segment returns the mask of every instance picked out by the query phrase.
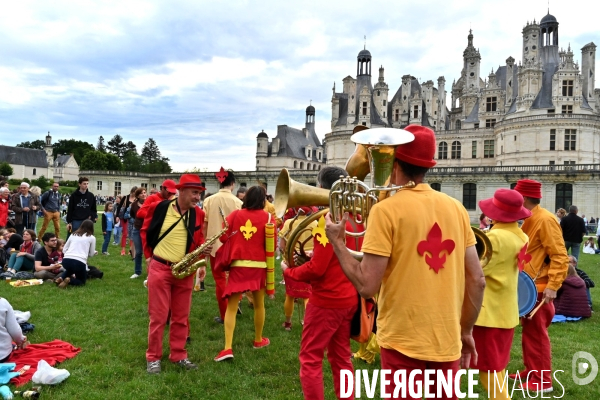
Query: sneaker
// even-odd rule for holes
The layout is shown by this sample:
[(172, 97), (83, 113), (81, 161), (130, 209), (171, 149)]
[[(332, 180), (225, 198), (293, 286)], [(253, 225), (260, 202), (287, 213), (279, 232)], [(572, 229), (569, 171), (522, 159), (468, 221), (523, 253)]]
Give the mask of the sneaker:
[(58, 287), (62, 289), (64, 289), (68, 286), (70, 282), (70, 278), (68, 277), (67, 277), (58, 284)]
[(204, 283), (204, 281), (201, 281), (200, 284), (200, 291), (206, 291)]
[(242, 311), (240, 306), (238, 305), (237, 315), (242, 315)]
[(541, 384), (532, 382), (527, 382), (520, 385), (520, 389), (527, 391), (529, 393), (549, 393), (553, 391), (552, 383), (550, 382), (544, 382), (544, 386), (542, 388)]
[(159, 360), (155, 361), (148, 361), (147, 364), (147, 373), (150, 374), (159, 374), (161, 371), (161, 361)]
[(140, 275), (134, 273), (130, 278), (131, 279), (135, 279), (139, 277)]
[(291, 331), (292, 327), (292, 323), (290, 322), (284, 322), (282, 325), (283, 328), (287, 331)]
[(508, 378), (512, 380), (516, 380), (518, 375), (521, 381), (526, 382), (528, 378), (528, 371), (526, 370), (522, 371), (518, 371), (517, 373), (508, 375)]
[(125, 250), (121, 250), (121, 251), (120, 255), (123, 256), (125, 255)]
[(198, 366), (190, 361), (188, 358), (186, 358), (179, 361), (173, 363), (187, 370), (193, 370), (198, 369)]
[(188, 336), (186, 339), (186, 343), (187, 345), (191, 344), (192, 339), (190, 339), (192, 338)]
[(114, 245), (117, 245), (117, 243), (115, 242), (111, 243)]
[(229, 349), (227, 350), (222, 350), (214, 359), (214, 361), (218, 362), (223, 361), (229, 359), (233, 359), (234, 357), (232, 350), (233, 349)]
[(147, 282), (149, 281), (147, 280), (148, 279), (144, 280), (143, 285), (147, 290), (148, 287)]
[(268, 338), (264, 337), (263, 337), (261, 342), (253, 342), (253, 345), (254, 349), (257, 349), (265, 347), (269, 345), (270, 344), (270, 340)]
[(111, 255), (107, 252), (102, 252), (102, 255), (107, 256)]
[(215, 322), (220, 324), (224, 324), (224, 320), (217, 316), (217, 317), (214, 318), (214, 320)]

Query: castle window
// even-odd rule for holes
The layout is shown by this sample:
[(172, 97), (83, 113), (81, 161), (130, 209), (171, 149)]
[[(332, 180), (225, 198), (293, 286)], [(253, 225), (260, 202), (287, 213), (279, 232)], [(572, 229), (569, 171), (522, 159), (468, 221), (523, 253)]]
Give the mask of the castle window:
[(438, 146), (438, 159), (447, 159), (448, 157), (448, 146), (446, 142), (440, 142)]
[(572, 184), (566, 183), (561, 183), (556, 185), (556, 199), (555, 203), (556, 209), (562, 208), (568, 209), (571, 204), (572, 206), (572, 201), (573, 189)]
[(562, 95), (565, 96), (573, 96), (573, 80), (563, 80), (562, 83)]
[(304, 169), (304, 163), (302, 162), (300, 162), (300, 169)]
[(497, 107), (497, 97), (489, 97), (487, 98), (486, 99), (486, 112), (491, 112), (496, 111)]
[(307, 170), (311, 170), (311, 164), (309, 163), (307, 163)]
[(367, 115), (367, 102), (363, 102), (362, 115)]
[(571, 105), (563, 105), (562, 108), (562, 114), (572, 114), (573, 112), (573, 106)]
[(141, 183), (141, 187), (145, 188), (146, 190), (148, 186), (148, 184), (147, 183)]
[(294, 161), (294, 167), (295, 169), (298, 168), (298, 164), (297, 161)]
[(552, 161), (549, 161), (549, 165), (555, 165), (555, 161), (554, 160), (550, 160)]
[(455, 126), (456, 130), (460, 130), (461, 128), (461, 122), (462, 121), (458, 120), (455, 122)]
[(555, 143), (556, 145), (556, 131), (555, 129), (551, 129), (550, 132), (550, 150), (555, 150), (556, 148)]
[(480, 125), (479, 123), (474, 123), (474, 127), (475, 129), (479, 129)]
[(439, 183), (431, 183), (431, 185), (430, 185), (432, 189), (437, 191), (440, 192), (441, 190), (441, 184)]
[(415, 105), (413, 111), (413, 118), (418, 118), (418, 105)]
[(120, 194), (121, 192), (121, 182), (114, 182), (114, 196), (116, 196)]
[(472, 183), (464, 183), (463, 186), (463, 206), (468, 210), (476, 210), (476, 184)]
[(486, 128), (494, 128), (496, 121), (496, 119), (486, 119)]
[(454, 141), (452, 144), (451, 154), (451, 158), (454, 159), (460, 159), (461, 157), (461, 143), (458, 141)]
[(311, 156), (311, 151), (309, 148), (307, 151), (307, 157), (310, 158)]
[(547, 112), (548, 115), (554, 115), (555, 113), (555, 109), (548, 109)]
[(399, 109), (396, 109), (395, 112), (395, 120), (396, 122), (399, 121)]
[(313, 170), (316, 170), (317, 169), (317, 165), (315, 163), (313, 166)]
[(101, 191), (103, 186), (102, 181), (97, 181), (97, 185), (96, 190)]
[(379, 89), (377, 92), (377, 96), (380, 96), (380, 92)]
[(493, 158), (494, 156), (494, 140), (484, 140), (484, 158)]
[(152, 188), (155, 189), (156, 189), (157, 185), (156, 187), (156, 184), (152, 184)]
[(36, 173), (36, 168), (33, 168), (33, 171), (32, 173), (35, 177)]
[(575, 161), (564, 161), (564, 165), (575, 165)]
[(386, 102), (387, 104), (386, 100), (383, 100), (383, 106), (386, 106)]
[(477, 158), (477, 141), (472, 141), (472, 158)]
[(576, 130), (574, 129), (566, 129), (565, 131), (564, 144), (564, 150), (576, 150)]
[(383, 114), (383, 118), (387, 117), (386, 116), (386, 112), (384, 110)]
[(362, 126), (366, 126), (366, 122), (362, 122)]

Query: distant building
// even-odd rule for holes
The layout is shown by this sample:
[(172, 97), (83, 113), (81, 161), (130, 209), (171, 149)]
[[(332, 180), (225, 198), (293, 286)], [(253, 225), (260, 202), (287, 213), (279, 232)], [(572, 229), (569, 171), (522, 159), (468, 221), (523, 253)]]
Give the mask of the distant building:
[(315, 108), (310, 104), (306, 109), (306, 116), (305, 127), (302, 129), (293, 128), (286, 125), (278, 125), (276, 136), (269, 143), (269, 135), (262, 130), (257, 136), (256, 171), (280, 171), (283, 167), (292, 170), (319, 171), (322, 166), (326, 164), (326, 159), (324, 149), (315, 131)]
[(8, 162), (13, 169), (13, 174), (9, 177), (12, 179), (37, 179), (41, 176), (58, 181), (67, 180), (77, 180), (79, 175), (79, 167), (72, 154), (65, 156), (59, 156), (55, 161), (53, 156), (52, 139), (48, 131), (45, 141), (44, 150), (31, 149), (19, 147), (6, 146), (0, 145), (0, 160)]

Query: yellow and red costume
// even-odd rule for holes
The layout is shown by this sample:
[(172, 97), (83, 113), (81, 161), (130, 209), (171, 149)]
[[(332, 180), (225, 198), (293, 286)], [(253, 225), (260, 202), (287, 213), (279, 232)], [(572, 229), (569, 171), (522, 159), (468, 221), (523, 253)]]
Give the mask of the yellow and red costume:
[[(324, 226), (323, 216), (314, 230), (313, 256), (310, 261), (298, 267), (285, 270), (283, 277), (311, 283), (312, 291), (306, 310), (299, 357), (300, 363), (300, 378), (305, 399), (319, 400), (324, 398), (322, 363), (325, 349), (332, 369), (335, 392), (340, 399), (340, 371), (344, 369), (353, 370), (350, 345), (350, 326), (358, 304), (358, 296), (355, 288), (342, 271), (339, 261), (325, 235)], [(361, 250), (354, 245), (355, 239), (347, 240), (347, 246), (354, 250)], [(346, 231), (353, 231), (352, 224), (347, 223)]]
[[(266, 287), (273, 287), (272, 275), (267, 274), (267, 260), (266, 231), (265, 226), (271, 221), (268, 213), (262, 210), (251, 210), (243, 209), (232, 212), (227, 218), (229, 229), (221, 238), (221, 242), (231, 241), (231, 264), (227, 284), (223, 293), (223, 298), (230, 298), (224, 318), (225, 332), (225, 350), (231, 350), (238, 306), (242, 293), (249, 291), (253, 293), (254, 305), (255, 342), (259, 343), (263, 341), (262, 332), (265, 318), (264, 299)], [(266, 280), (270, 275), (271, 281)], [(267, 293), (273, 294), (274, 290)]]

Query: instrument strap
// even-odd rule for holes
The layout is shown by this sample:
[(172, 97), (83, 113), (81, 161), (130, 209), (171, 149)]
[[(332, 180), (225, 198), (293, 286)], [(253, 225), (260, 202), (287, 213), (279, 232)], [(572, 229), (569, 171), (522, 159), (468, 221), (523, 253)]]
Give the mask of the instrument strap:
[[(188, 214), (187, 210), (186, 213), (182, 215), (181, 214), (180, 208), (175, 198), (174, 203), (175, 201), (176, 207), (181, 216), (180, 217), (177, 221), (170, 226), (158, 239), (155, 246), (156, 247), (165, 236), (173, 230), (178, 223), (184, 219), (184, 223), (186, 230), (186, 231), (189, 235), (190, 233), (187, 226), (187, 217), (185, 220), (184, 217), (188, 215)], [(193, 239), (193, 234), (192, 236), (192, 241)], [(170, 204), (169, 207), (171, 206)], [(187, 253), (187, 248), (186, 251)]]

